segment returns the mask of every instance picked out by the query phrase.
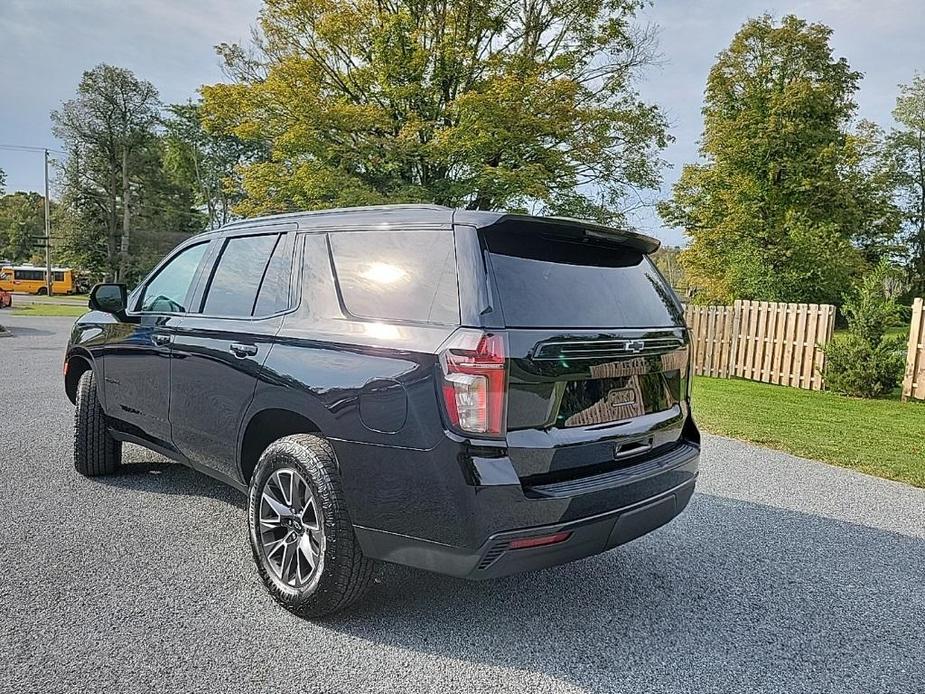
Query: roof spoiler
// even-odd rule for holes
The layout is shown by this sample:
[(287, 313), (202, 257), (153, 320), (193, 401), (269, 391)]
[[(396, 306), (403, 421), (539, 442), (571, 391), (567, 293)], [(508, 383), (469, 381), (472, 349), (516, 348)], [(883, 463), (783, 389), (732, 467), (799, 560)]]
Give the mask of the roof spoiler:
[(564, 217), (557, 217), (553, 216), (545, 217), (515, 214), (503, 214), (491, 226), (501, 225), (507, 223), (517, 223), (540, 227), (541, 232), (549, 235), (576, 238), (595, 238), (618, 243), (622, 245), (647, 254), (655, 252), (661, 245), (660, 241), (654, 238), (637, 232), (614, 228), (588, 221)]

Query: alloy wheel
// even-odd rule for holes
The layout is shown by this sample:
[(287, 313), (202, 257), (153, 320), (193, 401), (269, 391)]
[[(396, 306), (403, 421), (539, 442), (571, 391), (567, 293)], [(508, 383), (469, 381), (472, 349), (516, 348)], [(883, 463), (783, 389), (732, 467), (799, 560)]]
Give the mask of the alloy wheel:
[(325, 543), (321, 509), (305, 479), (295, 469), (283, 468), (274, 472), (267, 480), (261, 493), (259, 508), (259, 538), (266, 564), (277, 579), (289, 587), (301, 590), (317, 579), (322, 572)]

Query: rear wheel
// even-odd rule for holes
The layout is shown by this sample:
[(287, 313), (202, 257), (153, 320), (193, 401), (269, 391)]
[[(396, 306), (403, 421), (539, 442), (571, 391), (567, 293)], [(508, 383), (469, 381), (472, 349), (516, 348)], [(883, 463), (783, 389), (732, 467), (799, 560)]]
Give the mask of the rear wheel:
[(41, 287), (37, 290), (36, 294), (42, 296), (47, 294), (47, 287)]
[(301, 617), (321, 617), (344, 609), (362, 597), (371, 582), (374, 564), (362, 554), (347, 513), (333, 449), (327, 441), (315, 435), (298, 434), (279, 439), (268, 447), (259, 460), (251, 482), (248, 507), (249, 533), (253, 555), (262, 579), (270, 595), (287, 609)]
[(86, 476), (96, 476), (110, 474), (117, 470), (121, 463), (121, 442), (115, 440), (108, 431), (106, 418), (98, 399), (97, 386), (94, 372), (89, 368), (79, 379), (77, 390), (74, 425), (74, 466), (79, 473)]

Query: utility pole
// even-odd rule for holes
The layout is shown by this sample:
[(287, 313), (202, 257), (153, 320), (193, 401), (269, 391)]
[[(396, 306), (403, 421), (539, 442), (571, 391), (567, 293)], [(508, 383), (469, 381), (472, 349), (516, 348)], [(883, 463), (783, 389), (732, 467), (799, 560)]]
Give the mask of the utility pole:
[(45, 249), (46, 271), (46, 295), (50, 297), (52, 294), (52, 278), (50, 248), (51, 241), (50, 226), (49, 176), (49, 153), (48, 149), (44, 149), (44, 201), (45, 223)]

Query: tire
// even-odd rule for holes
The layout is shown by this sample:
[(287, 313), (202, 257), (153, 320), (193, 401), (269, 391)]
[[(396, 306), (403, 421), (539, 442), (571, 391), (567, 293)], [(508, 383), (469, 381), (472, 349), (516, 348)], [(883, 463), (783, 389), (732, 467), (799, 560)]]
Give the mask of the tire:
[(298, 434), (281, 438), (270, 445), (261, 456), (253, 475), (248, 498), (249, 536), (255, 563), (266, 588), (272, 597), (286, 609), (301, 617), (316, 618), (332, 614), (350, 606), (364, 595), (373, 578), (374, 562), (363, 556), (347, 512), (334, 451), (325, 439), (314, 435)]
[(116, 471), (121, 465), (121, 442), (117, 441), (109, 434), (106, 417), (99, 403), (94, 371), (89, 368), (79, 379), (77, 390), (74, 424), (74, 465), (77, 472), (88, 477), (110, 474)]
[(36, 291), (37, 295), (42, 296), (43, 296), (47, 294), (47, 287), (41, 287)]

